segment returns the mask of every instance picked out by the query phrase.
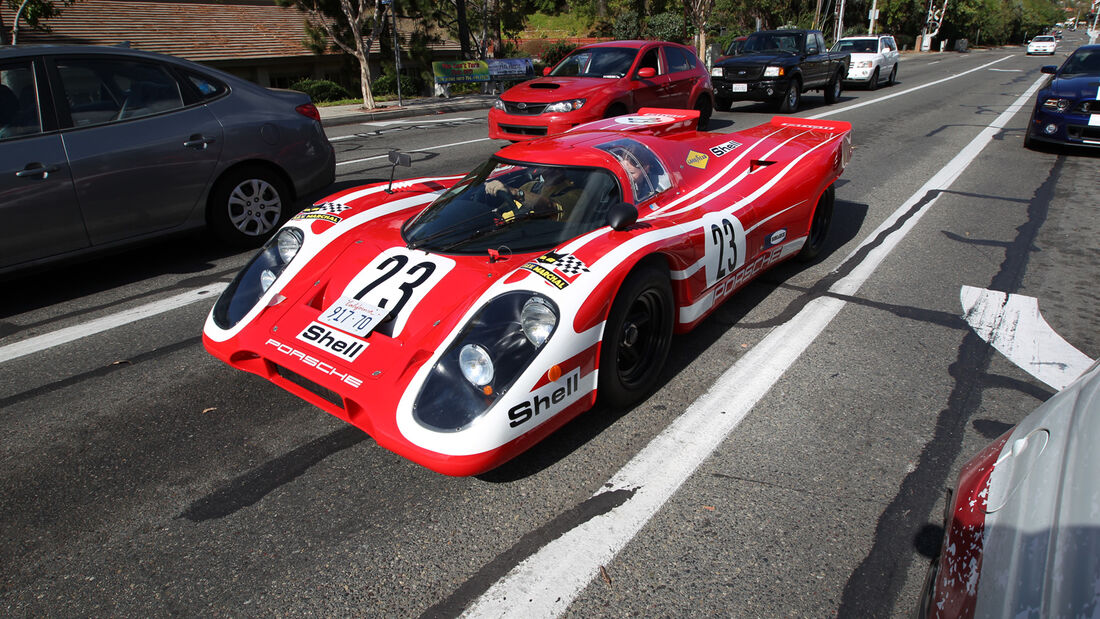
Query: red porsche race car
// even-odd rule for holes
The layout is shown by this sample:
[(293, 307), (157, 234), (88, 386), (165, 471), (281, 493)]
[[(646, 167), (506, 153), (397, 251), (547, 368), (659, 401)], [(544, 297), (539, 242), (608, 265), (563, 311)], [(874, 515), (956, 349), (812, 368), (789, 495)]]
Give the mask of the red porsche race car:
[(789, 258), (813, 259), (823, 248), (832, 216), (835, 182), (850, 158), (850, 123), (777, 117), (769, 123), (731, 134), (698, 132), (696, 110), (644, 109), (637, 114), (595, 121), (563, 134), (507, 146), (465, 176), (420, 178), (338, 192), (295, 216), (258, 253), (223, 292), (206, 321), (203, 340), (209, 352), (239, 369), (255, 373), (369, 433), (381, 446), (447, 475), (474, 475), (501, 465), (596, 403), (625, 408), (646, 396), (659, 379), (673, 333), (691, 330), (732, 293), (767, 268)]

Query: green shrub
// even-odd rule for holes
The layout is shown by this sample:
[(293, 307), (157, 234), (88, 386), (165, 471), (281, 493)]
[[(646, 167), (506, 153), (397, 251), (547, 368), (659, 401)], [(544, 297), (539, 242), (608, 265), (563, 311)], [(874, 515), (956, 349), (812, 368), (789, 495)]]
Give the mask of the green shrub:
[(543, 51), (541, 61), (546, 66), (552, 67), (578, 47), (577, 44), (561, 40), (550, 45)]
[(314, 102), (322, 102), (339, 100), (351, 98), (351, 94), (348, 90), (336, 83), (328, 80), (303, 79), (291, 84), (290, 88), (308, 94)]
[(641, 32), (637, 13), (633, 11), (624, 11), (615, 20), (612, 26), (612, 35), (615, 39), (624, 40), (632, 40), (640, 38)]
[[(387, 73), (376, 78), (372, 82), (372, 92), (375, 96), (388, 95), (397, 95), (397, 83), (393, 73)], [(400, 83), (402, 96), (418, 96), (420, 92), (419, 78), (402, 74)]]
[(649, 39), (666, 41), (679, 43), (683, 43), (685, 33), (683, 16), (677, 13), (665, 12), (653, 16), (648, 19), (646, 26), (646, 34)]

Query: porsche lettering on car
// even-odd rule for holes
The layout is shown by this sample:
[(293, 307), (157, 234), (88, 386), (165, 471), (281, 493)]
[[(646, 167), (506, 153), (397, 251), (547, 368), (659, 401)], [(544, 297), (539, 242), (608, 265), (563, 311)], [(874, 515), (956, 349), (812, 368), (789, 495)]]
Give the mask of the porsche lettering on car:
[(825, 247), (834, 204), (834, 183), (850, 159), (850, 123), (777, 117), (762, 125), (730, 134), (699, 132), (697, 110), (643, 109), (634, 115), (594, 121), (566, 133), (506, 146), (468, 174), (414, 179), (354, 188), (330, 196), (289, 221), (240, 272), (215, 303), (204, 328), (204, 344), (211, 353), (236, 368), (259, 375), (371, 435), (381, 447), (449, 476), (478, 474), (503, 464), (593, 405), (624, 409), (640, 401), (658, 384), (673, 334), (692, 330), (726, 298), (764, 270), (789, 258), (814, 259)]

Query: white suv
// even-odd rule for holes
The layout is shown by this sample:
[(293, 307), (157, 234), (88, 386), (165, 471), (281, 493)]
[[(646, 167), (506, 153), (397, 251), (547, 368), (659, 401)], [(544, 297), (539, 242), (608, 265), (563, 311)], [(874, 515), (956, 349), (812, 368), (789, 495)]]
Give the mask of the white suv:
[(900, 55), (893, 35), (870, 35), (864, 36), (843, 37), (832, 46), (832, 52), (850, 52), (850, 63), (848, 73), (844, 80), (847, 83), (865, 84), (869, 89), (876, 89), (881, 81), (890, 84), (895, 83)]

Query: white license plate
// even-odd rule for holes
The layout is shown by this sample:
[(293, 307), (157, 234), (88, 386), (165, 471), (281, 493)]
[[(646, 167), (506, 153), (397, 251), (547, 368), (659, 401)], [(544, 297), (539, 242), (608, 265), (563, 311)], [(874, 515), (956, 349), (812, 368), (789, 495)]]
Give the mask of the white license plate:
[(748, 85), (741, 83), (732, 83), (731, 86), (731, 92), (748, 92)]
[(372, 304), (349, 297), (341, 297), (318, 317), (318, 321), (322, 323), (345, 332), (363, 337), (367, 336), (386, 316), (389, 312)]

